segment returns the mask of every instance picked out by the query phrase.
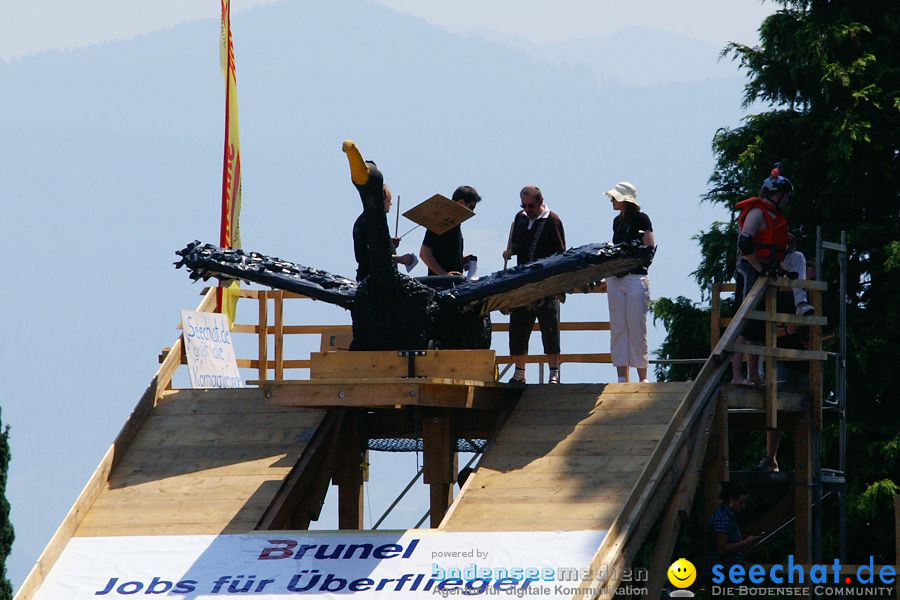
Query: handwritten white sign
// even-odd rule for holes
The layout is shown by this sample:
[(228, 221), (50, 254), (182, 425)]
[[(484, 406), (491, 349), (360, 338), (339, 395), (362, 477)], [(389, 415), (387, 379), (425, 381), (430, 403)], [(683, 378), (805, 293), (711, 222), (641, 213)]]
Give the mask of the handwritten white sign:
[(182, 310), (182, 318), (183, 336), (192, 388), (242, 388), (243, 384), (238, 369), (231, 335), (225, 314), (210, 313)]

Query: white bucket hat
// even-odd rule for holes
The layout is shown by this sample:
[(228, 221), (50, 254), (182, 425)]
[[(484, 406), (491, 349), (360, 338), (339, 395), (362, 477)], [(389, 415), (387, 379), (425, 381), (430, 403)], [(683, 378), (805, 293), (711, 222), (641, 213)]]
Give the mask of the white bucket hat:
[(635, 186), (629, 182), (623, 181), (616, 184), (613, 188), (605, 193), (610, 199), (622, 202), (627, 202), (635, 205), (640, 210), (640, 206), (636, 199), (637, 193)]

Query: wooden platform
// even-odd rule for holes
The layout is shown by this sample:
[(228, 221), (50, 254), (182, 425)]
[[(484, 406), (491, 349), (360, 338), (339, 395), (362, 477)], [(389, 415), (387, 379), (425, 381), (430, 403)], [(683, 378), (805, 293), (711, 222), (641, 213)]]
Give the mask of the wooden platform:
[(166, 392), (151, 413), (75, 531), (74, 536), (96, 536), (235, 533), (251, 531), (272, 502), (284, 479), (298, 460), (325, 415), (323, 410), (287, 408), (266, 405), (257, 389), (237, 390), (183, 390)]
[(584, 384), (528, 386), (513, 413), (489, 447), (477, 471), (471, 476), (441, 524), (441, 529), (456, 531), (509, 531), (606, 530), (619, 515), (669, 426), (671, 420), (689, 387), (689, 383), (648, 384)]

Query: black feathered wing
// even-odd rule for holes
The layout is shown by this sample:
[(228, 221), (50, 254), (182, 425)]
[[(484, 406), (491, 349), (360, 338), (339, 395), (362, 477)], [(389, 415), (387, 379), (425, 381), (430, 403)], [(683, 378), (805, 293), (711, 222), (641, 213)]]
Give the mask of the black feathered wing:
[(495, 310), (507, 310), (530, 305), (545, 298), (588, 289), (606, 277), (623, 275), (651, 262), (655, 249), (634, 242), (621, 244), (595, 243), (573, 248), (552, 256), (492, 274), (475, 281), (460, 284), (439, 294), (441, 300), (455, 305), (462, 310), (480, 310), (485, 313)]
[(348, 309), (353, 305), (358, 284), (351, 279), (255, 252), (245, 252), (239, 249), (227, 249), (195, 241), (176, 253), (182, 258), (175, 264), (177, 268), (187, 267), (193, 280), (216, 278), (222, 281), (242, 280), (300, 294)]

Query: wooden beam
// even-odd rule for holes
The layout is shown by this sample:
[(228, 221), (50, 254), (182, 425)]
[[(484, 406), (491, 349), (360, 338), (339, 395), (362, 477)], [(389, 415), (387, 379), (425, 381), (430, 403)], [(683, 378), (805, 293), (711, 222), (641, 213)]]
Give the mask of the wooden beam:
[(362, 412), (357, 410), (346, 412), (343, 420), (336, 452), (336, 466), (332, 481), (338, 488), (338, 507), (339, 529), (363, 529), (364, 509), (364, 495), (363, 482), (368, 479), (368, 463)]
[[(739, 411), (741, 412), (730, 411), (729, 418), (729, 430), (732, 432), (758, 432), (765, 429), (765, 413), (761, 411)], [(782, 412), (779, 416), (779, 429), (783, 431), (791, 431), (798, 416), (805, 413), (797, 412)]]
[(795, 560), (799, 563), (809, 563), (812, 559), (812, 471), (812, 426), (810, 413), (805, 413), (798, 418), (794, 430), (794, 442), (795, 446), (794, 459), (794, 504)]
[[(775, 357), (770, 354), (765, 354), (765, 395), (766, 429), (777, 429), (777, 367)], [(774, 349), (777, 345), (776, 324), (771, 320), (777, 313), (776, 303), (777, 293), (777, 288), (769, 286), (766, 291), (765, 303), (767, 320), (764, 325), (765, 329), (765, 343), (767, 349)]]
[(716, 283), (711, 286), (710, 307), (710, 348), (715, 348), (720, 337), (722, 324), (721, 321), (721, 284)]
[(740, 334), (743, 324), (742, 323), (748, 312), (755, 309), (756, 304), (763, 295), (765, 290), (767, 281), (765, 277), (759, 277), (747, 295), (723, 334), (712, 351), (712, 356), (716, 358), (721, 358), (728, 350), (732, 350), (729, 346), (733, 344)]
[(697, 419), (704, 421), (714, 409), (714, 403), (704, 403), (703, 413), (685, 423), (684, 437), (666, 452), (668, 460), (660, 461), (654, 470), (655, 476), (649, 485), (636, 485), (632, 494), (639, 493), (638, 502), (632, 503), (630, 499), (620, 515), (609, 529), (590, 567), (595, 572), (601, 572), (602, 565), (608, 565), (609, 577), (605, 580), (598, 579), (581, 583), (580, 588), (597, 587), (617, 589), (624, 569), (629, 566), (673, 491), (681, 475), (690, 461), (693, 447), (702, 431), (697, 426)]
[(438, 528), (453, 500), (453, 485), (457, 478), (458, 469), (455, 442), (452, 432), (452, 417), (448, 410), (424, 410), (422, 414), (421, 429), (423, 437), (423, 470), (424, 482), (430, 486), (430, 526)]
[(485, 385), (481, 382), (425, 378), (408, 379), (396, 378), (392, 379), (359, 379), (343, 383), (312, 381), (290, 381), (278, 383), (260, 382), (261, 390), (268, 404), (283, 406), (310, 407), (381, 407), (410, 405), (461, 408), (497, 409), (510, 405), (521, 395), (522, 389), (504, 384)]
[(747, 344), (739, 344), (735, 343), (730, 345), (728, 350), (745, 354), (753, 354), (763, 356), (770, 356), (781, 359), (819, 360), (823, 361), (828, 359), (828, 353), (823, 351), (801, 350), (778, 348), (767, 348), (762, 346)]
[(821, 316), (798, 316), (793, 314), (781, 313), (775, 313), (770, 315), (767, 311), (751, 311), (746, 315), (746, 319), (757, 320), (772, 321), (776, 323), (803, 325), (827, 325), (827, 317)]
[[(284, 529), (306, 529), (312, 517), (317, 517), (331, 477), (337, 440), (344, 414), (340, 409), (329, 412), (318, 427), (313, 437), (304, 449), (269, 506), (261, 518), (256, 528), (265, 530)], [(316, 479), (324, 479), (324, 488), (315, 485)], [(325, 472), (317, 477), (317, 472)]]
[[(766, 411), (764, 390), (728, 384), (722, 387), (728, 402), (728, 407), (732, 409), (738, 409)], [(777, 410), (783, 412), (799, 412), (808, 410), (809, 406), (808, 396), (802, 393), (779, 391), (776, 400)]]
[(661, 593), (668, 568), (672, 561), (672, 556), (681, 526), (689, 516), (700, 476), (702, 460), (709, 442), (714, 423), (719, 421), (719, 413), (723, 412), (727, 424), (727, 409), (724, 402), (717, 401), (715, 410), (707, 411), (698, 425), (698, 430), (695, 436), (695, 443), (691, 445), (691, 457), (687, 467), (680, 478), (676, 492), (668, 505), (662, 518), (650, 564), (647, 598), (659, 598)]
[(283, 380), (284, 362), (284, 336), (283, 307), (284, 303), (283, 292), (279, 290), (275, 292), (274, 303), (274, 339), (275, 353), (274, 376), (276, 381)]
[[(603, 565), (614, 566), (629, 562), (631, 558), (625, 550), (640, 544), (656, 517), (670, 491), (667, 486), (674, 486), (673, 473), (680, 473), (688, 459), (687, 453), (695, 426), (707, 410), (713, 410), (715, 405), (712, 399), (720, 379), (728, 366), (728, 362), (711, 356), (704, 365), (672, 419), (672, 423), (641, 475), (619, 517), (613, 522), (591, 562), (590, 569), (598, 569)], [(730, 326), (720, 343), (735, 335), (734, 326)], [(592, 581), (581, 584), (585, 587), (598, 585), (604, 588), (604, 581)], [(752, 288), (760, 295), (763, 285)]]
[(822, 291), (827, 290), (827, 282), (816, 280), (777, 278), (769, 279), (769, 285), (784, 288), (800, 288), (810, 290), (815, 290)]
[(716, 416), (712, 428), (711, 437), (707, 447), (703, 470), (704, 508), (704, 518), (710, 517), (718, 506), (720, 484), (724, 481), (728, 481), (730, 477), (729, 456), (729, 427), (728, 398), (723, 388), (719, 393), (716, 400)]
[[(410, 358), (397, 351), (364, 351), (360, 352), (317, 352), (310, 355), (311, 365), (310, 378), (318, 380), (337, 380), (341, 381), (364, 378), (400, 378), (409, 376), (409, 364)], [(495, 377), (495, 352), (491, 350), (422, 350), (422, 355), (413, 357), (413, 377), (439, 378), (488, 382), (493, 382)]]
[(268, 301), (264, 295), (260, 295), (258, 299), (258, 361), (257, 363), (258, 377), (260, 381), (266, 381), (268, 377), (267, 373), (268, 361)]

